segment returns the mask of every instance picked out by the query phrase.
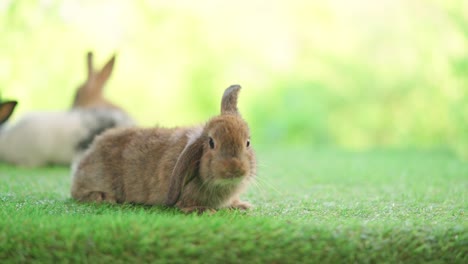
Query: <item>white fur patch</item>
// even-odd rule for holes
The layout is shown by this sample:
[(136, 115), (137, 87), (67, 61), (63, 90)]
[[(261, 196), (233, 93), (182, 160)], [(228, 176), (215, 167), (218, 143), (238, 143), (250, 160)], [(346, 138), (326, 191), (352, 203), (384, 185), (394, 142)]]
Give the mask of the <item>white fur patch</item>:
[(187, 141), (187, 146), (191, 145), (201, 136), (203, 132), (203, 128), (201, 125), (190, 130), (189, 131), (187, 134), (188, 142)]

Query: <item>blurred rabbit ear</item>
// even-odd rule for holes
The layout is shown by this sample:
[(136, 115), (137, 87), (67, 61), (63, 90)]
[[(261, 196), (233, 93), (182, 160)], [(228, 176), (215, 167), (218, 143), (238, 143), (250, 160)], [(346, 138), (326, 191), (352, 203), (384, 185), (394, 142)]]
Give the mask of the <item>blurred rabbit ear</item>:
[(90, 77), (94, 74), (93, 61), (93, 52), (91, 51), (90, 50), (87, 54), (87, 68), (88, 76), (88, 80), (92, 78)]
[(197, 167), (202, 156), (203, 150), (203, 137), (198, 137), (192, 144), (188, 144), (184, 149), (180, 155), (173, 170), (170, 181), (169, 191), (165, 203), (166, 206), (174, 206), (177, 202), (181, 194), (183, 188), (185, 184), (192, 180), (195, 175), (195, 171)]
[(223, 95), (221, 105), (221, 114), (234, 114), (239, 115), (237, 104), (238, 95), (241, 88), (241, 86), (239, 85), (232, 85), (226, 89)]
[[(101, 70), (98, 75), (99, 84), (102, 85), (107, 81), (112, 73), (116, 57), (116, 55), (114, 54)], [(101, 88), (102, 90), (102, 87)]]
[(14, 109), (17, 104), (17, 102), (15, 101), (7, 101), (9, 102), (4, 102), (0, 104), (0, 124), (4, 123), (11, 115), (12, 114)]

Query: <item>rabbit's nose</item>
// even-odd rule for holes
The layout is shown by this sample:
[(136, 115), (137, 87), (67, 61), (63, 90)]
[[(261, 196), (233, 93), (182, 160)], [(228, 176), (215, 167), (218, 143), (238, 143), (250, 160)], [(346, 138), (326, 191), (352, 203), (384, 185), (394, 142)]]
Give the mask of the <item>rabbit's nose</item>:
[(243, 176), (247, 173), (246, 172), (245, 166), (242, 161), (236, 158), (235, 158), (226, 162), (226, 176), (229, 178), (233, 178)]

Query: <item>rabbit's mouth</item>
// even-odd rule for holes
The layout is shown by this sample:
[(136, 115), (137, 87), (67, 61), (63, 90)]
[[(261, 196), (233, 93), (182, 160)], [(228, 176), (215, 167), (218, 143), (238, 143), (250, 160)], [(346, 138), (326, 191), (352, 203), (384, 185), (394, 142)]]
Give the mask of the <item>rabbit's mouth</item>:
[(217, 186), (222, 187), (234, 186), (238, 185), (242, 182), (243, 178), (244, 177), (230, 177), (228, 178), (219, 178), (212, 181), (212, 184)]

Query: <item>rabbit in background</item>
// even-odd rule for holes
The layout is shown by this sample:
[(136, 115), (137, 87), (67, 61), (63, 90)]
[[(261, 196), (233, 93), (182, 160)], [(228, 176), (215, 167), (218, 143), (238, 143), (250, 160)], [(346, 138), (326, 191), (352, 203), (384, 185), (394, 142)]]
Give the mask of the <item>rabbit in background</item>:
[(104, 97), (103, 92), (104, 86), (108, 80), (112, 73), (114, 67), (116, 56), (112, 56), (109, 60), (103, 67), (99, 72), (94, 69), (93, 58), (93, 53), (88, 51), (87, 56), (87, 78), (83, 84), (79, 87), (75, 95), (72, 106), (73, 108), (82, 107), (105, 107), (119, 110), (124, 111), (122, 108), (116, 105), (105, 98)]
[(96, 71), (93, 66), (93, 53), (88, 51), (86, 64), (88, 76), (86, 80), (77, 90), (71, 109), (67, 111), (45, 112), (36, 112), (27, 114), (13, 124), (3, 124), (0, 133), (0, 161), (20, 166), (31, 167), (43, 166), (51, 164), (68, 165), (90, 145), (95, 136), (110, 128), (134, 126), (136, 122), (122, 108), (104, 98), (103, 93), (104, 86), (111, 75), (115, 61), (115, 55), (110, 59), (100, 71)]

